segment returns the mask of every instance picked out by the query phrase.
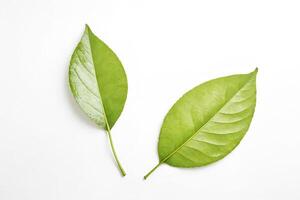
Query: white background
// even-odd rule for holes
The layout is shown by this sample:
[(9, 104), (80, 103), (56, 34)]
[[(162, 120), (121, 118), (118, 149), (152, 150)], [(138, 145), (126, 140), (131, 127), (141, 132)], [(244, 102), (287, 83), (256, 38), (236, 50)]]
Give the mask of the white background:
[[(59, 0), (0, 0), (0, 187), (0, 200), (106, 200), (115, 199), (138, 200), (168, 199), (177, 200), (187, 199), (266, 200), (300, 200), (300, 134), (299, 130), (300, 102), (300, 11), (299, 1), (233, 0), (188, 1), (138, 0), (124, 1), (108, 0), (63, 1)], [(256, 112), (250, 129), (241, 143), (228, 157), (207, 167), (191, 169), (181, 169), (162, 164), (145, 182), (142, 178), (158, 161), (156, 149), (160, 126), (165, 115), (173, 103), (185, 92), (202, 82), (216, 77), (253, 71), (255, 67), (259, 68), (257, 84), (258, 95)], [(127, 174), (126, 178), (121, 177), (114, 163), (106, 135), (89, 121), (74, 102), (68, 87), (67, 73), (70, 57), (83, 32), (85, 23), (89, 24), (93, 31), (114, 50), (121, 60), (127, 73), (129, 84), (129, 92), (124, 111), (112, 131), (116, 148)]]

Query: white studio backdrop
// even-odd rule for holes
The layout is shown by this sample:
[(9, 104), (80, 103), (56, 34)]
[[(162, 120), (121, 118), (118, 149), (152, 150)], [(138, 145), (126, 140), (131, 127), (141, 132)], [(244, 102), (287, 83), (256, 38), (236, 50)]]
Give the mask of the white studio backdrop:
[[(129, 0), (88, 0), (84, 1), (72, 0), (0, 0), (0, 95), (0, 200), (83, 200), (116, 199), (137, 200), (170, 199), (174, 200), (189, 199), (263, 200), (300, 199), (300, 134), (299, 130), (300, 102), (300, 2), (288, 0), (282, 1), (254, 0), (250, 1), (232, 0), (193, 1)], [(224, 159), (206, 167), (191, 169), (181, 169), (163, 165), (145, 181), (141, 178), (158, 162), (157, 147), (160, 126), (167, 111), (180, 96), (198, 84), (216, 77), (253, 71), (255, 67), (259, 68), (257, 83), (257, 107), (250, 129), (238, 147)], [(122, 61), (128, 77), (129, 91), (124, 111), (112, 131), (116, 148), (127, 176), (123, 179), (115, 166), (106, 135), (87, 119), (75, 103), (68, 88), (67, 73), (70, 57), (83, 32), (86, 22), (90, 25), (95, 34), (109, 45)]]

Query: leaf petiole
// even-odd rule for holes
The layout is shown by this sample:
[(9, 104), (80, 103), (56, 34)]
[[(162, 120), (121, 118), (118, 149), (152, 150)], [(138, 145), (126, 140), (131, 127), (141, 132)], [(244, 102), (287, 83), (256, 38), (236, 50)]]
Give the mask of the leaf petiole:
[(114, 157), (116, 162), (121, 174), (123, 175), (121, 176), (126, 176), (126, 173), (123, 168), (119, 160), (116, 152), (114, 146), (112, 138), (110, 131), (111, 130), (107, 130), (107, 132), (109, 139), (111, 147), (113, 154)]
[(144, 179), (145, 181), (148, 177), (149, 176), (163, 163), (161, 162), (160, 162), (151, 170), (150, 169), (150, 173), (149, 171), (144, 177)]

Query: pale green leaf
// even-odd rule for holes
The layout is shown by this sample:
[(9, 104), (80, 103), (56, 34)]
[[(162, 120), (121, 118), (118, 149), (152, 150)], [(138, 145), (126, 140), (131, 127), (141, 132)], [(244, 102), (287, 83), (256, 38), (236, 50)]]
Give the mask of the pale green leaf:
[(160, 133), (158, 146), (159, 164), (144, 177), (147, 178), (160, 164), (165, 163), (178, 167), (197, 167), (209, 164), (221, 159), (231, 152), (240, 142), (249, 128), (254, 113), (256, 102), (256, 80), (257, 68), (253, 73), (234, 75), (215, 79), (204, 83), (194, 88), (181, 97), (173, 106), (165, 117)]
[[(127, 96), (127, 80), (125, 72), (120, 61), (113, 51), (92, 32), (90, 28), (86, 25), (84, 33), (71, 58), (69, 69), (69, 82), (72, 93), (76, 100), (76, 101), (87, 116), (100, 127), (106, 130), (112, 143), (110, 129), (112, 128), (122, 112)], [(118, 164), (123, 174), (125, 175), (125, 173), (120, 165), (116, 155), (115, 156)], [(114, 154), (116, 153), (112, 144), (112, 148)]]

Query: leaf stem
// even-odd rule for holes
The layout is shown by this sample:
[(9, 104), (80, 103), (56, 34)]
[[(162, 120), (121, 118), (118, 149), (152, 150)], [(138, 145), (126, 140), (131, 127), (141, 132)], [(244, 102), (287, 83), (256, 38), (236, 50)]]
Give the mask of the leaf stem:
[(156, 166), (145, 175), (144, 177), (145, 181), (148, 177), (149, 176), (163, 163), (161, 162), (159, 162)]
[(116, 162), (121, 174), (123, 175), (121, 176), (125, 176), (126, 174), (123, 168), (122, 167), (122, 166), (119, 160), (118, 159), (117, 153), (116, 153), (113, 142), (111, 134), (109, 129), (108, 128), (107, 132), (109, 139), (111, 147), (113, 154), (114, 157)]

